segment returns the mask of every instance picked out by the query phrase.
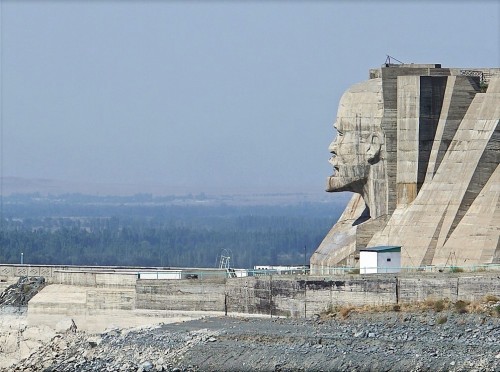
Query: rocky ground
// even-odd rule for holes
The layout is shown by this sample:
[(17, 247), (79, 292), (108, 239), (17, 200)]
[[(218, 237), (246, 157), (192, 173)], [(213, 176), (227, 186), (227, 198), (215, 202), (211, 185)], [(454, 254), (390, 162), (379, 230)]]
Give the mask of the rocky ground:
[(26, 306), (31, 298), (41, 291), (46, 284), (44, 277), (29, 277), (25, 276), (19, 278), (18, 282), (9, 286), (3, 291), (0, 294), (0, 308), (7, 306), (15, 306), (19, 307)]
[[(8, 367), (10, 371), (244, 371), (500, 371), (500, 319), (495, 312), (469, 313), (463, 307), (435, 309), (403, 311), (398, 308), (385, 312), (361, 312), (343, 309), (305, 319), (293, 319), (275, 318), (269, 319), (214, 317), (174, 324), (162, 324), (155, 327), (125, 330), (113, 329), (96, 336), (77, 331), (58, 334), (31, 355), (14, 366)], [(489, 308), (497, 310), (500, 303), (492, 303)]]

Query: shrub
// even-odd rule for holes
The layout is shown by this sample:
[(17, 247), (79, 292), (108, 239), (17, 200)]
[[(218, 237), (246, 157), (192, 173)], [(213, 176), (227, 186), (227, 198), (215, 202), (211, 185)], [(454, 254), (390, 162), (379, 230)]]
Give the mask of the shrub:
[(500, 298), (494, 295), (489, 294), (485, 296), (485, 301), (488, 302), (499, 302), (500, 300)]
[(459, 300), (454, 305), (455, 309), (458, 313), (463, 314), (468, 312), (467, 307), (469, 304), (469, 303), (465, 301)]
[(21, 290), (22, 288), (22, 292), (25, 294), (27, 293), (31, 290), (31, 286), (28, 284), (23, 284)]
[(330, 315), (334, 314), (336, 309), (335, 308), (333, 305), (333, 304), (330, 303), (322, 312), (321, 315)]
[(443, 324), (447, 322), (447, 318), (446, 316), (443, 316), (439, 317), (436, 321), (437, 324)]
[(456, 267), (452, 266), (450, 269), (450, 272), (453, 273), (459, 273), (464, 272), (464, 269), (460, 267)]
[(354, 308), (352, 307), (343, 307), (339, 309), (339, 314), (343, 317), (341, 318), (346, 319), (349, 315), (352, 310), (354, 310)]
[(402, 311), (401, 310), (401, 306), (399, 304), (395, 304), (394, 306), (393, 304), (392, 310), (396, 312)]
[(434, 304), (433, 308), (436, 312), (440, 312), (444, 310), (446, 306), (445, 307), (445, 302), (442, 300), (438, 300), (434, 302)]

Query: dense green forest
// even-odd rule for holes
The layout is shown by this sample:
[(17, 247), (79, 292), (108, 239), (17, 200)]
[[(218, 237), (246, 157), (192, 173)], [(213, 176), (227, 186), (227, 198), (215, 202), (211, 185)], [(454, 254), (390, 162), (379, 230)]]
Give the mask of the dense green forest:
[(176, 205), (167, 200), (133, 199), (105, 200), (82, 196), (67, 198), (40, 198), (21, 196), (14, 196), (3, 201), (0, 237), (0, 263), (19, 263), (22, 252), (25, 264), (117, 265), (171, 267), (215, 267), (222, 252), (230, 252), (232, 267), (250, 268), (256, 265), (301, 265), (309, 258), (340, 214), (343, 206), (335, 203), (307, 202), (284, 205), (229, 205), (215, 201), (201, 205), (186, 203)]

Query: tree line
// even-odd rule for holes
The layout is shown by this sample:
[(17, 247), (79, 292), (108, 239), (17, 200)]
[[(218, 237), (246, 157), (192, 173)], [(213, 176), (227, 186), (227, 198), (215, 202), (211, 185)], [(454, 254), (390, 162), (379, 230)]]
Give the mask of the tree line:
[(22, 252), (25, 264), (100, 265), (174, 267), (215, 267), (222, 252), (231, 252), (231, 266), (241, 268), (251, 268), (256, 265), (300, 265), (307, 261), (340, 214), (340, 209), (320, 203), (307, 203), (288, 206), (185, 206), (137, 206), (61, 205), (46, 205), (26, 204), (18, 205), (14, 204), (5, 209), (0, 232), (0, 263), (19, 263)]

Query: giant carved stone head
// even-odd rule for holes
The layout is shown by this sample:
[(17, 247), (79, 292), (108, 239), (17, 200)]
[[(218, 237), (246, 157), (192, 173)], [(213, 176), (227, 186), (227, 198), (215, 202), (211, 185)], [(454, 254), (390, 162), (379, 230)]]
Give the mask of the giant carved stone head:
[(343, 95), (340, 101), (337, 117), (334, 126), (337, 131), (337, 136), (328, 149), (332, 154), (330, 161), (334, 168), (333, 176), (328, 177), (326, 191), (331, 192), (349, 191), (361, 194), (367, 206), (371, 208), (370, 204), (376, 203), (377, 184), (383, 181), (384, 171), (380, 169), (383, 161), (384, 148), (384, 136), (381, 123), (384, 110), (381, 79), (372, 79), (350, 87)]

